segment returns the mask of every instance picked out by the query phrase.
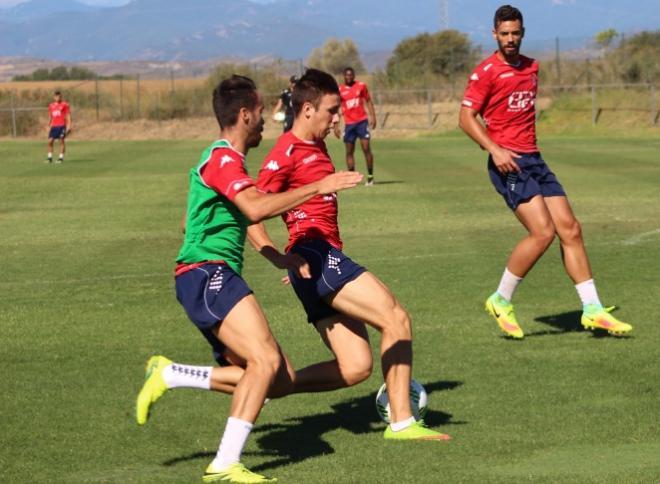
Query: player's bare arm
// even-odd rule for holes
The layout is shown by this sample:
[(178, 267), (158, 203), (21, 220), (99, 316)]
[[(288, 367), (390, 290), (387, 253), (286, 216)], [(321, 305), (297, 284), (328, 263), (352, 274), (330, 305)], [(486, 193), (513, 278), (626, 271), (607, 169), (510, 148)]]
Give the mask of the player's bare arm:
[(355, 172), (346, 172), (342, 171), (327, 176), (317, 182), (306, 185), (290, 191), (276, 194), (266, 194), (259, 191), (254, 187), (247, 188), (239, 193), (234, 201), (241, 212), (253, 223), (257, 223), (265, 219), (274, 217), (300, 205), (315, 196), (328, 194), (354, 187), (362, 181), (362, 175)]
[(460, 110), (459, 119), (459, 127), (474, 141), (491, 154), (494, 164), (500, 173), (518, 172), (521, 170), (515, 160), (521, 156), (516, 153), (498, 145), (490, 138), (484, 127), (477, 118), (479, 112), (468, 107), (462, 106)]
[(366, 102), (366, 106), (368, 111), (369, 117), (369, 127), (374, 130), (377, 126), (377, 119), (375, 111), (374, 102), (370, 99), (369, 98)]
[(306, 279), (312, 278), (309, 265), (306, 260), (297, 254), (283, 254), (276, 248), (274, 243), (269, 236), (263, 223), (259, 223), (248, 226), (247, 236), (249, 241), (256, 251), (266, 258), (270, 262), (279, 269), (285, 269), (294, 271), (298, 277)]

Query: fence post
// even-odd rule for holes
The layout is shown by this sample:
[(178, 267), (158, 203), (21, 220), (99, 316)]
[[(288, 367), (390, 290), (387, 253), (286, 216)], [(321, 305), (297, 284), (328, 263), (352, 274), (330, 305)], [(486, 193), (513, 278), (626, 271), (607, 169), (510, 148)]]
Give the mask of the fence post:
[(136, 116), (139, 120), (140, 116), (140, 76), (141, 75), (137, 74), (136, 83), (136, 104), (137, 116)]
[(433, 117), (432, 98), (430, 89), (427, 88), (426, 92), (427, 96), (428, 119), (428, 125), (429, 129), (432, 128), (433, 122)]
[(170, 72), (170, 90), (172, 95), (173, 95), (175, 90), (174, 75), (174, 71), (171, 67)]
[(651, 125), (654, 126), (657, 124), (658, 116), (657, 103), (655, 86), (654, 84), (650, 84), (651, 104)]
[(120, 77), (119, 82), (119, 100), (120, 116), (120, 120), (123, 120), (123, 77)]
[(595, 88), (593, 84), (591, 84), (591, 93), (592, 115), (592, 125), (595, 126), (597, 122), (598, 116), (598, 112), (596, 104), (597, 104), (596, 99), (596, 93)]
[(11, 91), (10, 100), (11, 100), (10, 107), (11, 105), (12, 123), (12, 137), (15, 138), (17, 137), (17, 129), (16, 118), (16, 114), (14, 106), (14, 91)]
[(561, 73), (560, 58), (560, 54), (559, 37), (555, 37), (555, 52), (556, 62), (557, 80), (557, 84), (561, 85)]
[(96, 120), (98, 123), (99, 119), (99, 111), (100, 107), (99, 94), (99, 85), (98, 76), (96, 76), (95, 79), (95, 91), (96, 111)]

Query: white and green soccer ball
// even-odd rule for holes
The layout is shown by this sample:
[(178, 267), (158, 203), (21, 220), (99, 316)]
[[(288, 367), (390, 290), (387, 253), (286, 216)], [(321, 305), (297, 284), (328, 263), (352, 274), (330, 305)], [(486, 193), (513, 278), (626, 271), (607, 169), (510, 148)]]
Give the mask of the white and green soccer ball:
[[(418, 420), (426, 415), (428, 407), (428, 399), (427, 392), (421, 384), (415, 380), (411, 379), (409, 395), (411, 407), (414, 417)], [(376, 409), (381, 419), (387, 423), (390, 423), (390, 405), (386, 385), (384, 383), (378, 391), (376, 398)]]
[(285, 113), (282, 111), (278, 111), (273, 115), (273, 119), (276, 123), (277, 122), (281, 123), (285, 121), (286, 117)]

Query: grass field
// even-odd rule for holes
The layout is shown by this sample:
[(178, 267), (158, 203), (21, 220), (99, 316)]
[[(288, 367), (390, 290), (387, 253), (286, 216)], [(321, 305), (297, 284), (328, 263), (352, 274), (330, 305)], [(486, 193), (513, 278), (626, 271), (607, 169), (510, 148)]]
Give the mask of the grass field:
[[(483, 301), (495, 288), (510, 248), (523, 232), (488, 183), (483, 154), (463, 137), (376, 141), (377, 185), (371, 189), (361, 187), (340, 196), (341, 226), (346, 252), (385, 280), (412, 314), (415, 333), (415, 376), (430, 392), (429, 424), (454, 436), (452, 442), (385, 443), (372, 400), (382, 380), (378, 371), (364, 384), (332, 393), (292, 396), (266, 406), (244, 453), (245, 464), (288, 483), (481, 482), (658, 482), (660, 478), (660, 263), (660, 139), (652, 138), (545, 137), (541, 149), (567, 190), (582, 224), (602, 300), (621, 306), (618, 317), (635, 325), (632, 337), (617, 339), (579, 329), (579, 300), (560, 263), (556, 242), (516, 293), (518, 315), (528, 336), (521, 342), (505, 340), (483, 310)], [(138, 429), (133, 420), (133, 402), (142, 381), (144, 360), (155, 352), (192, 364), (211, 364), (210, 351), (174, 299), (173, 262), (181, 240), (178, 228), (187, 188), (187, 172), (204, 147), (198, 142), (72, 142), (65, 165), (45, 166), (43, 142), (3, 142), (0, 146), (0, 250), (3, 274), (0, 280), (0, 327), (2, 382), (0, 401), (0, 481), (57, 483), (197, 482), (216, 449), (230, 401), (227, 396), (191, 390), (171, 391), (160, 401), (148, 426)], [(297, 368), (329, 356), (307, 323), (291, 289), (278, 283), (281, 274), (248, 248), (245, 276), (263, 305), (278, 338)], [(277, 241), (284, 241), (284, 228), (278, 219), (267, 224)], [(272, 142), (250, 154), (252, 172)], [(331, 150), (340, 162), (342, 146), (333, 140)]]

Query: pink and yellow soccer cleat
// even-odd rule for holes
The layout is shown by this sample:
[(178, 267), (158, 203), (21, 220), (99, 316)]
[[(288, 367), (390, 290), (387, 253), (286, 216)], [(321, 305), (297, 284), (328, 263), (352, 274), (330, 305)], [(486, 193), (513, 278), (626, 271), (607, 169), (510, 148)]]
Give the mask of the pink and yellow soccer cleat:
[(620, 321), (610, 314), (610, 311), (614, 309), (614, 307), (604, 308), (602, 306), (593, 304), (584, 305), (583, 313), (581, 317), (581, 323), (584, 328), (590, 330), (599, 329), (604, 330), (613, 335), (618, 336), (624, 335), (630, 332), (633, 328), (630, 324)]
[(486, 300), (485, 308), (488, 313), (495, 318), (501, 330), (508, 336), (515, 339), (522, 339), (524, 334), (517, 321), (514, 311), (513, 305), (496, 292)]

